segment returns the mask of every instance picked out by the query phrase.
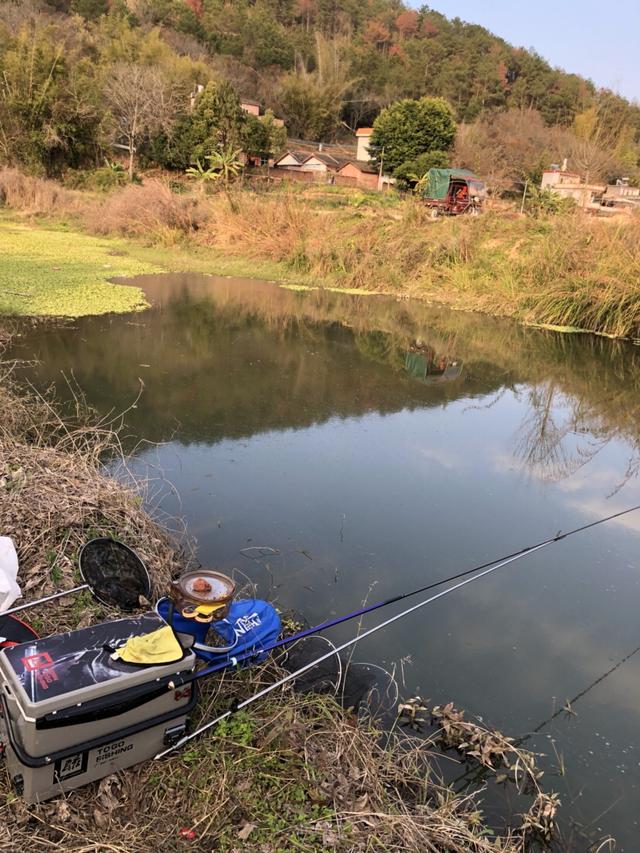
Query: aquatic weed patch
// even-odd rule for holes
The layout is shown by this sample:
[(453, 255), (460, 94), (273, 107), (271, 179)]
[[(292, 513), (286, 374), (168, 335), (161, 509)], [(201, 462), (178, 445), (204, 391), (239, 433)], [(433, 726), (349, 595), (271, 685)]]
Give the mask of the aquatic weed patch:
[(121, 313), (141, 310), (148, 306), (143, 294), (138, 288), (109, 283), (111, 278), (159, 271), (153, 264), (128, 256), (125, 245), (117, 241), (102, 239), (80, 233), (0, 220), (0, 314), (13, 315), (74, 317), (114, 312)]

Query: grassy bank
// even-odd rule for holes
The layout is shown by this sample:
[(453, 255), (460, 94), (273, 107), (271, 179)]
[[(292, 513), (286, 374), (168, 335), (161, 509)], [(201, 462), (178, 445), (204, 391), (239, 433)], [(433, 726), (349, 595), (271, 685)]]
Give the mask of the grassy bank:
[[(177, 193), (156, 179), (102, 196), (71, 191), (6, 169), (0, 173), (0, 196), (6, 208), (29, 218), (45, 217), (54, 222), (63, 219), (81, 231), (103, 239), (94, 243), (58, 237), (58, 254), (40, 255), (34, 267), (44, 283), (55, 285), (53, 273), (70, 259), (73, 285), (150, 267), (287, 279), (303, 284), (330, 286), (360, 291), (389, 292), (441, 302), (452, 307), (512, 317), (522, 322), (591, 331), (611, 336), (640, 337), (640, 219), (632, 217), (606, 221), (574, 214), (535, 219), (504, 212), (432, 221), (418, 201), (311, 186), (256, 192), (248, 189), (208, 196), (188, 190)], [(59, 289), (56, 309), (45, 296), (40, 298), (34, 286), (34, 308), (51, 313), (70, 310)], [(8, 309), (28, 313), (24, 296), (9, 296)], [(92, 270), (84, 266), (83, 248), (98, 246)], [(102, 290), (83, 299), (83, 311), (100, 305)], [(29, 291), (29, 273), (24, 267), (20, 286)], [(105, 238), (128, 239), (126, 248)]]

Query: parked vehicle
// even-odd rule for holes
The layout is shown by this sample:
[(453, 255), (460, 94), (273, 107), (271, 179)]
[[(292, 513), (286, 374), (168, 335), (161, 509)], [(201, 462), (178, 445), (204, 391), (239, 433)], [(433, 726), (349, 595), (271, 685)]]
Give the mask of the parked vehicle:
[(422, 194), (423, 201), (432, 211), (432, 216), (445, 215), (458, 215), (466, 213), (476, 215), (480, 213), (486, 197), (486, 185), (473, 172), (463, 169), (439, 169), (433, 168), (429, 170)]

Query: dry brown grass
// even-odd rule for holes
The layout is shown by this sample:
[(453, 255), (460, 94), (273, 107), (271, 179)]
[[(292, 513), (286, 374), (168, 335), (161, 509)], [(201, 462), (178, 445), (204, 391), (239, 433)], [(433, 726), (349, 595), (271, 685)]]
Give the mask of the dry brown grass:
[(210, 201), (212, 212), (197, 239), (225, 253), (275, 260), (317, 282), (347, 288), (392, 291), (440, 301), (455, 307), (513, 317), (529, 322), (579, 328), (617, 337), (640, 337), (640, 217), (627, 216), (610, 222), (578, 213), (537, 220), (488, 213), (480, 219), (461, 217), (433, 223), (421, 204), (410, 199), (400, 209), (365, 211), (318, 209), (289, 191), (262, 196), (242, 195), (233, 209), (220, 198)]
[[(36, 853), (63, 849), (76, 852), (108, 850), (118, 853), (145, 853), (152, 850), (256, 850), (272, 853), (282, 850), (332, 851), (423, 850), (441, 853), (523, 853), (534, 836), (528, 814), (516, 821), (519, 827), (498, 837), (487, 830), (475, 795), (457, 795), (434, 779), (430, 757), (436, 741), (394, 735), (384, 749), (375, 733), (360, 725), (329, 696), (297, 694), (289, 687), (246, 712), (241, 712), (178, 755), (159, 763), (149, 762), (43, 805), (28, 807), (17, 799), (0, 808), (13, 847), (0, 845), (0, 850), (21, 849), (26, 845)], [(198, 719), (205, 719), (270, 683), (283, 672), (272, 662), (256, 668), (209, 682), (198, 709)], [(480, 742), (497, 734), (468, 724)], [(530, 797), (533, 810), (539, 806), (535, 793)]]
[(276, 203), (270, 202), (266, 204), (263, 196), (253, 195), (236, 196), (234, 204), (230, 204), (224, 194), (213, 197), (208, 201), (210, 213), (201, 237), (203, 241), (227, 252), (236, 254), (244, 247), (244, 252), (254, 257), (264, 257), (272, 260), (289, 262), (300, 250), (310, 235), (322, 229), (323, 217), (316, 211), (305, 210), (289, 191), (279, 195)]
[(85, 212), (84, 223), (91, 232), (103, 235), (114, 234), (144, 238), (148, 240), (170, 243), (196, 230), (206, 214), (198, 197), (189, 195), (175, 195), (165, 183), (154, 178), (140, 185), (129, 185), (98, 200)]
[(480, 229), (469, 229), (465, 221), (453, 223), (451, 228), (435, 230), (425, 208), (417, 202), (408, 201), (399, 209), (325, 209), (311, 206), (292, 189), (263, 195), (239, 194), (234, 205), (229, 205), (221, 195), (209, 201), (211, 214), (198, 237), (199, 241), (228, 254), (245, 255), (282, 262), (289, 268), (319, 282), (347, 288), (402, 291), (433, 269), (458, 261), (465, 262), (471, 253), (474, 234)]
[(25, 175), (16, 169), (2, 168), (0, 172), (0, 206), (5, 205), (14, 210), (33, 215), (67, 215), (71, 213), (79, 213), (84, 207), (83, 196), (79, 193), (70, 191), (55, 182)]
[(166, 180), (152, 178), (98, 197), (66, 190), (50, 181), (24, 177), (15, 170), (0, 170), (0, 201), (16, 211), (75, 217), (80, 225), (99, 235), (117, 234), (160, 244), (190, 243), (232, 256), (270, 260), (309, 282), (346, 288), (396, 292), (442, 302), (453, 307), (512, 317), (530, 323), (575, 327), (617, 337), (640, 337), (640, 217), (625, 216), (609, 222), (578, 213), (533, 220), (502, 211), (490, 211), (480, 218), (460, 217), (433, 222), (424, 206), (412, 199), (390, 206), (367, 201), (349, 204), (349, 198), (284, 187), (265, 192), (234, 190), (207, 196), (200, 192), (173, 193)]
[[(91, 537), (107, 535), (132, 543), (147, 566), (156, 592), (164, 590), (168, 580), (179, 568), (175, 548), (168, 535), (157, 526), (142, 507), (145, 483), (129, 487), (105, 474), (104, 461), (122, 455), (116, 427), (110, 422), (87, 426), (80, 410), (76, 413), (75, 426), (69, 426), (47, 398), (40, 396), (26, 397), (16, 391), (11, 381), (11, 365), (0, 364), (0, 406), (4, 415), (0, 424), (0, 516), (3, 535), (11, 536), (18, 552), (20, 570), (18, 579), (25, 597), (31, 599), (77, 585), (77, 555), (82, 545)], [(28, 613), (38, 629), (57, 630), (76, 625), (80, 614), (87, 620), (105, 613), (85, 593), (80, 599), (68, 598)]]

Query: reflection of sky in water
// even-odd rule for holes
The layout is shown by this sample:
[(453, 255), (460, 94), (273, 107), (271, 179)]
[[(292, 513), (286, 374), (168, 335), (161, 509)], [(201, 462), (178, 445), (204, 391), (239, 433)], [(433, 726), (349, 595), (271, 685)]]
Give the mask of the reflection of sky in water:
[[(283, 551), (280, 557), (267, 558), (280, 604), (301, 609), (312, 622), (359, 606), (371, 587), (370, 602), (415, 587), (630, 505), (640, 498), (638, 484), (631, 482), (613, 499), (604, 498), (617, 485), (630, 450), (613, 442), (572, 477), (555, 484), (533, 476), (510, 451), (527, 403), (508, 393), (493, 408), (472, 407), (463, 399), (443, 408), (331, 421), (311, 429), (260, 434), (249, 440), (183, 447), (171, 444), (145, 453), (138, 464), (153, 463), (176, 486), (202, 558), (225, 570), (238, 566), (268, 589), (270, 573), (239, 555), (240, 547), (265, 544)], [(640, 578), (636, 554), (640, 514), (574, 537), (517, 562), (363, 642), (357, 657), (391, 664), (409, 656), (404, 669), (407, 688), (439, 702), (453, 700), (514, 735), (528, 732), (640, 644), (638, 625)], [(630, 660), (576, 705), (577, 717), (560, 717), (529, 745), (554, 755), (546, 735), (553, 734), (567, 767), (566, 779), (548, 777), (550, 787), (561, 791), (572, 815), (584, 824), (622, 797), (603, 820), (603, 832), (635, 827), (633, 798), (640, 776), (640, 748), (634, 746), (640, 706), (640, 655)], [(344, 640), (355, 630), (352, 624), (335, 631)], [(176, 513), (179, 505), (168, 496), (162, 507)]]
[[(203, 563), (222, 570), (241, 569), (284, 607), (294, 607), (312, 623), (447, 576), (639, 502), (640, 484), (624, 477), (634, 450), (633, 390), (626, 392), (634, 349), (618, 350), (607, 342), (544, 335), (488, 320), (402, 304), (362, 301), (381, 328), (394, 327), (394, 335), (359, 330), (355, 313), (347, 327), (335, 323), (335, 313), (349, 308), (335, 297), (289, 295), (253, 284), (245, 286), (251, 310), (243, 313), (242, 288), (232, 283), (182, 280), (175, 301), (164, 283), (160, 307), (135, 320), (108, 318), (80, 321), (76, 330), (31, 330), (19, 344), (17, 356), (42, 358), (29, 377), (43, 385), (70, 370), (100, 413), (126, 408), (144, 375), (145, 393), (126, 419), (129, 434), (165, 443), (141, 446), (132, 468), (156, 478), (151, 488), (165, 511), (185, 517)], [(515, 563), (363, 641), (356, 658), (401, 665), (408, 694), (417, 691), (439, 704), (450, 700), (515, 736), (529, 732), (639, 646), (640, 573), (637, 556), (640, 513), (558, 543)], [(577, 717), (559, 716), (527, 745), (548, 753), (546, 788), (560, 791), (565, 814), (600, 837), (608, 831), (618, 837), (618, 850), (636, 850), (640, 748), (634, 743), (640, 720), (640, 652), (576, 702)], [(409, 350), (431, 362), (412, 367), (418, 374), (448, 359), (465, 365), (460, 375), (444, 383), (408, 378), (405, 359)], [(241, 555), (241, 548), (274, 547), (281, 553), (255, 562)], [(547, 735), (552, 735), (568, 769), (563, 779), (551, 773), (556, 760)], [(353, 624), (334, 629), (334, 637), (347, 640), (356, 631)], [(367, 617), (367, 627), (382, 619), (380, 614)]]

